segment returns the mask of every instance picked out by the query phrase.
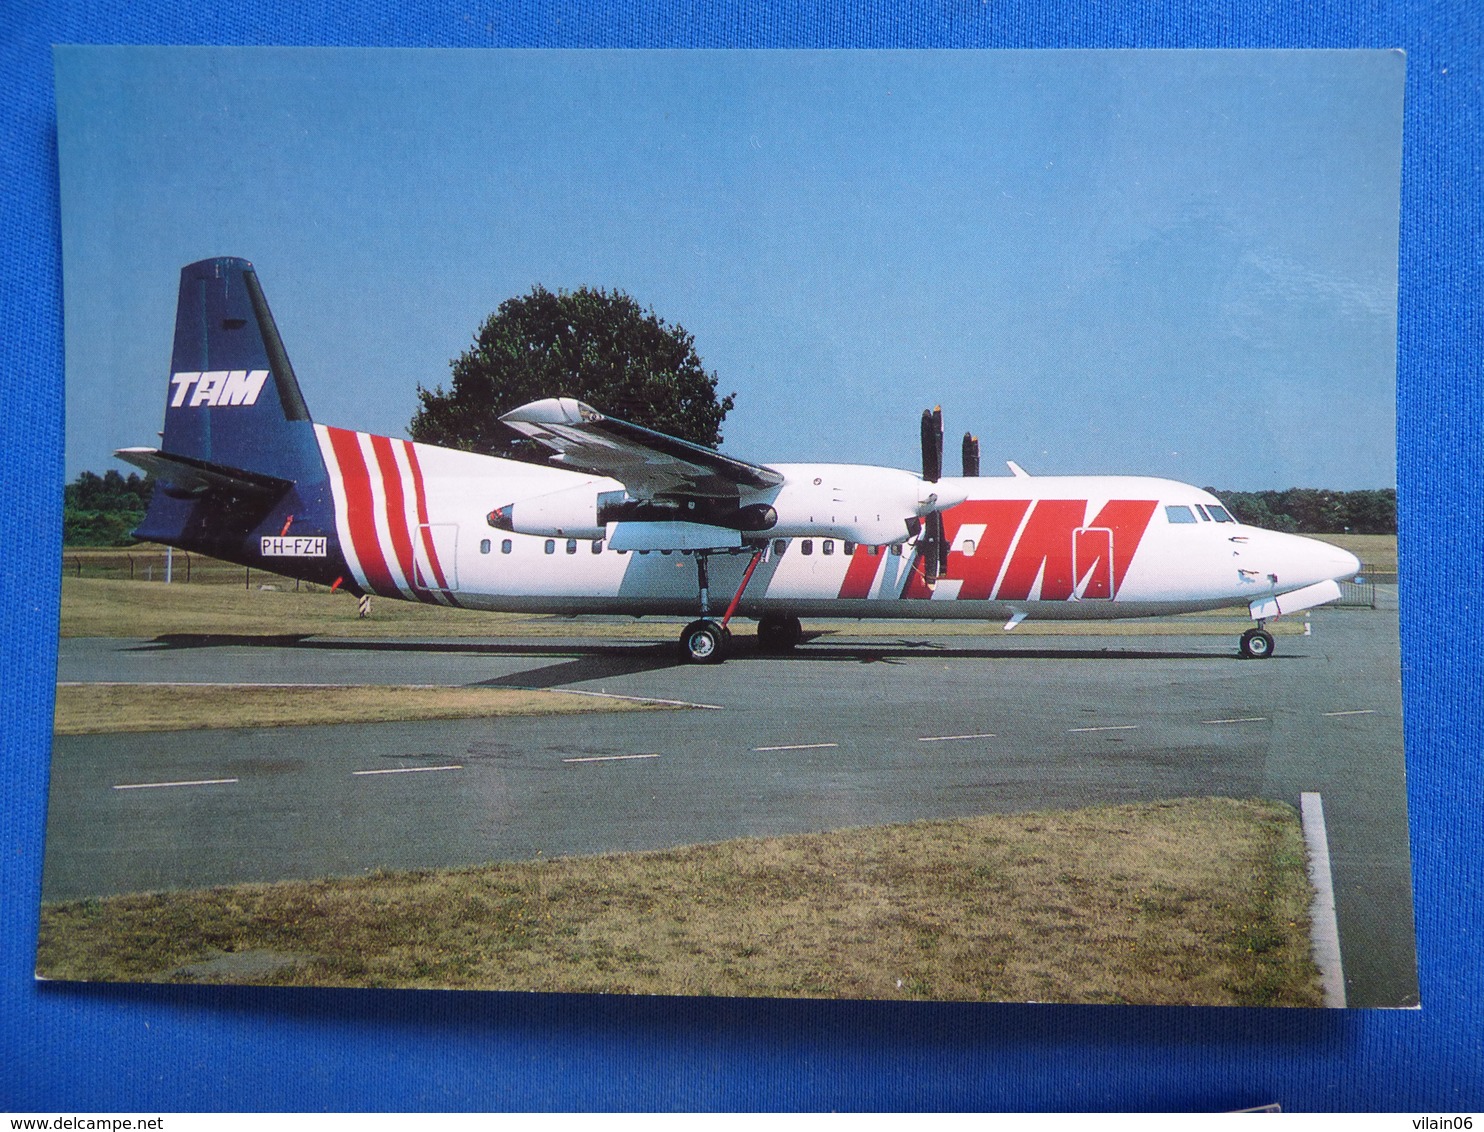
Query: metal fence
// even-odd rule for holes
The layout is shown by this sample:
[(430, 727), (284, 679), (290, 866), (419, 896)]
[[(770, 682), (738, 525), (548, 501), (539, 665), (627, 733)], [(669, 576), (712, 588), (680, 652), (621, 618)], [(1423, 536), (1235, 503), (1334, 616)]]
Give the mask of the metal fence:
[(258, 569), (249, 568), (181, 550), (170, 552), (158, 547), (65, 549), (62, 556), (62, 572), (64, 577), (163, 583), (168, 579), (174, 584), (239, 585), (248, 589), (266, 587), (291, 590), (319, 590), (325, 587)]
[(1339, 582), (1341, 598), (1337, 606), (1357, 608), (1377, 608), (1377, 585), (1396, 585), (1398, 574), (1394, 571), (1380, 571), (1363, 564), (1361, 570), (1352, 580)]

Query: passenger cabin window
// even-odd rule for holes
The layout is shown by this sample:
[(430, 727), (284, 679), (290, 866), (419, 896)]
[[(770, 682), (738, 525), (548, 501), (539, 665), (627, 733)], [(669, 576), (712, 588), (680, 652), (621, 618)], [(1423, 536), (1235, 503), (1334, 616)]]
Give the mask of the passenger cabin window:
[(566, 554), (575, 554), (577, 550), (577, 539), (568, 539), (566, 545)]
[(480, 554), (490, 554), (492, 547), (491, 540), (487, 539), (483, 539), (480, 543)]
[(595, 540), (591, 545), (591, 552), (596, 555), (603, 553), (604, 544), (603, 540)]
[(1217, 522), (1223, 522), (1234, 523), (1237, 521), (1233, 517), (1223, 506), (1214, 505), (1208, 505), (1209, 512)]
[(822, 541), (822, 553), (826, 555), (833, 555), (835, 551), (835, 545), (834, 540), (827, 539)]
[(846, 541), (843, 543), (842, 552), (846, 555), (853, 555), (856, 544), (850, 541)]
[(501, 554), (508, 554), (512, 553), (513, 547), (512, 539), (503, 539), (501, 545)]
[(1167, 521), (1173, 524), (1195, 524), (1197, 520), (1189, 507), (1184, 505), (1166, 505)]
[(901, 544), (892, 544), (890, 548), (890, 554), (893, 556), (901, 556), (902, 552)]
[(806, 555), (811, 555), (813, 552), (813, 540), (805, 539), (801, 540), (800, 547), (801, 554)]
[(788, 540), (779, 538), (773, 541), (773, 553), (780, 556), (784, 554), (788, 545)]
[(544, 548), (546, 554), (550, 555), (555, 553), (555, 541), (551, 539), (546, 539)]

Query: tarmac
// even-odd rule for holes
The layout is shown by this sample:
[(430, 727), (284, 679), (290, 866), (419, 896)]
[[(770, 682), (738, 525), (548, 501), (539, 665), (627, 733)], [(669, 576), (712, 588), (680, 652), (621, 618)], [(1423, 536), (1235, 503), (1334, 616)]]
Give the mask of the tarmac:
[(583, 636), (583, 621), (572, 621), (570, 638), (391, 641), (267, 638), (64, 639), (58, 680), (96, 682), (498, 685), (675, 700), (674, 711), (67, 737), (55, 738), (43, 899), (58, 900), (142, 891), (607, 852), (992, 812), (1036, 810), (1203, 795), (1276, 798), (1298, 806), (1302, 792), (1321, 794), (1327, 829), (1349, 1006), (1417, 1005), (1395, 599), (1376, 610), (1317, 610), (1311, 636), (1282, 636), (1271, 660), (1240, 660), (1226, 636), (1050, 636), (913, 634), (913, 625), (852, 626), (849, 637), (825, 633), (783, 658), (755, 654), (742, 628), (732, 658), (719, 667), (680, 664), (668, 626), (657, 626), (654, 645)]

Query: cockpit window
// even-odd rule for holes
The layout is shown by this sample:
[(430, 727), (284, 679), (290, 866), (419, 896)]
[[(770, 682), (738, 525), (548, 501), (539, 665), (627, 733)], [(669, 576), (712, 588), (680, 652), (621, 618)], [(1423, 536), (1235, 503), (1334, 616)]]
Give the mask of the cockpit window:
[(1194, 506), (1197, 513), (1202, 521), (1210, 521), (1210, 517), (1206, 509), (1203, 505), (1198, 504)]
[(1236, 523), (1236, 520), (1223, 506), (1213, 504), (1207, 505), (1209, 511), (1214, 519), (1218, 522)]
[(1193, 524), (1198, 521), (1189, 507), (1184, 505), (1167, 505), (1165, 508), (1168, 522), (1175, 524)]

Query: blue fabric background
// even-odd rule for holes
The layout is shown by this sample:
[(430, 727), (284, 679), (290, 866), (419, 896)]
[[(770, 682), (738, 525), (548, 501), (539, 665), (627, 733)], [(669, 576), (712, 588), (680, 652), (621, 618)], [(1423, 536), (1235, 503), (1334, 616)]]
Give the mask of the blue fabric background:
[[(3, 108), (0, 321), (6, 467), (0, 525), (7, 561), (0, 583), (5, 803), (0, 940), (0, 1109), (54, 1111), (317, 1109), (1227, 1109), (1276, 1100), (1291, 1110), (1455, 1110), (1484, 1108), (1484, 1013), (1481, 1009), (1481, 786), (1481, 586), (1484, 570), (1477, 488), (1482, 467), (1480, 274), (1484, 6), (1473, 0), (1403, 3), (1202, 2), (753, 4), (732, 0), (617, 6), (598, 0), (435, 3), (430, 0), (327, 1), (279, 7), (246, 0), (189, 5), (168, 0), (65, 0), (33, 6), (6, 0), (0, 16), (0, 104)], [(884, 1004), (238, 989), (39, 986), (32, 981), (58, 614), (63, 357), (55, 125), (49, 45), (56, 42), (599, 47), (1403, 47), (1408, 53), (1401, 245), (1399, 415), (1405, 713), (1423, 1011), (1344, 1012)]]

